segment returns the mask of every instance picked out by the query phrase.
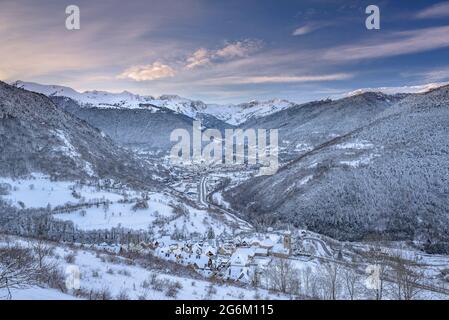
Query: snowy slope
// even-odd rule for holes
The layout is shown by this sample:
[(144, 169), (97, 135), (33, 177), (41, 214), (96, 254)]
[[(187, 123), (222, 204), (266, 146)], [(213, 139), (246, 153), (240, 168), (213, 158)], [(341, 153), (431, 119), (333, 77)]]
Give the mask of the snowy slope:
[[(172, 234), (177, 231), (187, 235), (193, 233), (206, 234), (210, 228), (218, 235), (224, 232), (231, 233), (236, 231), (232, 220), (227, 217), (214, 215), (205, 210), (198, 209), (185, 205), (186, 212), (182, 214), (175, 212), (174, 206), (181, 204), (178, 200), (169, 194), (154, 192), (148, 193), (148, 208), (134, 209), (137, 199), (141, 199), (141, 194), (137, 191), (128, 189), (108, 190), (66, 181), (52, 181), (46, 176), (39, 174), (33, 174), (31, 178), (21, 179), (0, 178), (0, 200), (17, 208), (49, 208), (74, 207), (74, 209), (55, 214), (56, 219), (66, 221), (72, 221), (79, 230), (108, 230), (119, 227), (129, 229), (146, 231), (151, 229), (155, 235)], [(95, 205), (101, 201), (102, 205)], [(76, 205), (85, 205), (80, 208)]]
[(15, 177), (25, 176), (33, 172), (43, 173), (60, 179), (101, 178), (109, 178), (134, 183), (141, 180), (141, 185), (149, 186), (153, 181), (153, 176), (159, 175), (163, 170), (157, 167), (157, 174), (148, 164), (119, 146), (102, 132), (79, 118), (59, 108), (46, 96), (12, 86), (0, 81), (0, 146), (0, 176)]
[(71, 98), (77, 102), (83, 107), (110, 108), (120, 108), (135, 109), (139, 108), (157, 111), (161, 108), (166, 108), (180, 114), (196, 119), (201, 118), (202, 114), (210, 115), (215, 117), (232, 125), (238, 125), (250, 119), (262, 117), (287, 108), (292, 107), (294, 103), (284, 100), (272, 100), (264, 102), (254, 101), (247, 103), (232, 105), (207, 104), (201, 101), (196, 101), (180, 97), (176, 95), (163, 95), (157, 98), (150, 96), (142, 96), (125, 91), (121, 93), (113, 93), (101, 91), (87, 91), (82, 93), (78, 92), (71, 88), (57, 85), (45, 85), (29, 82), (17, 81), (12, 84), (20, 88), (50, 96), (61, 96)]
[(368, 88), (363, 88), (355, 90), (345, 94), (344, 97), (354, 96), (369, 92), (379, 92), (390, 95), (402, 93), (425, 93), (437, 88), (447, 85), (449, 83), (432, 83), (421, 85), (412, 86), (390, 87)]
[[(104, 294), (105, 299), (132, 300), (162, 300), (166, 299), (197, 300), (221, 300), (226, 299), (233, 300), (264, 299), (268, 300), (279, 299), (290, 299), (290, 296), (278, 293), (274, 293), (264, 289), (245, 288), (230, 284), (217, 284), (198, 277), (192, 278), (180, 269), (180, 274), (175, 274), (161, 265), (151, 265), (143, 266), (136, 262), (99, 250), (94, 247), (90, 248), (73, 246), (67, 246), (63, 244), (49, 243), (54, 249), (54, 253), (46, 257), (46, 261), (56, 264), (61, 271), (66, 275), (69, 267), (78, 269), (81, 276), (79, 281), (80, 289), (77, 293), (72, 289), (65, 293), (52, 289), (34, 287), (12, 290), (12, 299), (35, 300), (68, 300), (89, 298)], [(10, 237), (7, 241), (13, 241), (24, 247), (32, 245), (33, 239)], [(7, 294), (6, 290), (0, 290), (0, 300), (5, 299)], [(65, 258), (69, 255), (74, 255), (74, 262), (68, 263)], [(6, 239), (0, 238), (0, 246), (5, 244)], [(171, 264), (165, 264), (167, 268)]]
[[(87, 91), (81, 93), (71, 88), (57, 85), (44, 85), (30, 82), (16, 81), (12, 85), (31, 91), (37, 92), (49, 96), (59, 96), (68, 97), (74, 100), (84, 107), (111, 108), (123, 108), (134, 109), (139, 108), (151, 110), (155, 112), (162, 108), (166, 108), (175, 112), (198, 120), (204, 114), (213, 116), (232, 125), (239, 125), (249, 120), (258, 119), (295, 106), (295, 103), (285, 100), (277, 99), (266, 101), (252, 101), (247, 103), (223, 105), (217, 104), (207, 104), (201, 101), (197, 101), (185, 98), (175, 95), (163, 95), (159, 97), (145, 96), (135, 94), (125, 91), (118, 93), (113, 93), (102, 91)], [(422, 85), (397, 87), (364, 88), (358, 89), (339, 96), (333, 97), (337, 99), (354, 96), (369, 92), (380, 92), (386, 94), (411, 93), (423, 93), (445, 85), (448, 83), (430, 83)]]
[[(33, 287), (18, 289), (11, 289), (10, 295), (10, 300), (78, 300), (78, 298), (68, 294), (63, 293), (55, 289), (47, 288), (43, 288), (35, 286), (31, 286)], [(0, 289), (0, 299), (6, 299), (9, 295), (6, 289)]]
[(62, 96), (70, 98), (76, 101), (85, 107), (112, 108), (140, 108), (142, 104), (147, 104), (154, 100), (153, 98), (134, 94), (125, 91), (121, 93), (113, 93), (101, 91), (87, 91), (82, 93), (78, 92), (71, 88), (63, 86), (53, 85), (45, 85), (29, 82), (16, 81), (11, 85), (31, 91), (43, 94), (47, 96)]
[(294, 103), (284, 100), (277, 99), (263, 102), (256, 101), (235, 105), (221, 106), (223, 105), (208, 105), (207, 113), (212, 115), (221, 120), (233, 125), (239, 125), (251, 119), (257, 119), (291, 107), (295, 105)]

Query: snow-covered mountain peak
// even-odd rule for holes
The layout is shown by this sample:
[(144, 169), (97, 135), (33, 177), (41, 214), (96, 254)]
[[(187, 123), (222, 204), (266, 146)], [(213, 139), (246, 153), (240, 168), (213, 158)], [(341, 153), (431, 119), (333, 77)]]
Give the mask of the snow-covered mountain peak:
[(347, 97), (354, 96), (370, 92), (376, 92), (391, 95), (405, 93), (425, 93), (438, 88), (449, 84), (448, 82), (444, 83), (432, 83), (421, 85), (412, 86), (390, 87), (368, 88), (363, 88), (352, 91), (344, 95)]
[(87, 108), (91, 107), (102, 108), (124, 108), (131, 109), (142, 108), (149, 109), (148, 105), (155, 106), (154, 111), (160, 111), (160, 108), (165, 108), (173, 111), (196, 119), (200, 118), (204, 114), (213, 116), (232, 125), (238, 125), (250, 119), (257, 118), (288, 108), (295, 105), (289, 101), (278, 99), (263, 102), (255, 100), (248, 103), (224, 105), (214, 104), (207, 104), (202, 101), (184, 98), (177, 95), (170, 94), (162, 95), (157, 98), (150, 96), (144, 96), (125, 91), (118, 93), (94, 90), (91, 91), (79, 92), (71, 88), (57, 85), (45, 85), (29, 82), (17, 81), (12, 84), (17, 87), (43, 94), (49, 96), (60, 96), (73, 99), (83, 107)]

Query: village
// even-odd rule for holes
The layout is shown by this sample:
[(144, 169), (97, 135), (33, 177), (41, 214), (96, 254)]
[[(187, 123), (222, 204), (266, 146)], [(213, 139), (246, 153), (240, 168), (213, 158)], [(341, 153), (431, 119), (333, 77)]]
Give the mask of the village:
[(227, 280), (236, 281), (247, 284), (259, 283), (261, 274), (269, 267), (274, 258), (289, 259), (301, 257), (305, 259), (310, 259), (311, 253), (306, 252), (300, 244), (292, 241), (292, 231), (279, 231), (263, 234), (254, 234), (240, 235), (233, 237), (221, 237), (205, 239), (175, 240), (169, 236), (165, 236), (153, 242), (151, 246), (155, 255), (163, 259), (194, 268), (199, 273), (206, 277)]

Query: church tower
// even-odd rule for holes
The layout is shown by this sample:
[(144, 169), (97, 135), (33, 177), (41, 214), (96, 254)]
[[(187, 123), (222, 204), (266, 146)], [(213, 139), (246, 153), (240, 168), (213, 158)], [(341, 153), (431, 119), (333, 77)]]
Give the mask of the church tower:
[(292, 232), (288, 231), (284, 233), (283, 243), (284, 249), (288, 250), (289, 254), (291, 253), (291, 233)]

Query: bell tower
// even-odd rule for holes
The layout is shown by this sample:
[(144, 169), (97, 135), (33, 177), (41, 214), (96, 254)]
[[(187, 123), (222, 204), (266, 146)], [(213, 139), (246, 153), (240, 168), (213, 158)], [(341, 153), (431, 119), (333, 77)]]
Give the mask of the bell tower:
[(292, 232), (288, 231), (284, 233), (283, 243), (284, 249), (288, 250), (288, 251), (290, 255), (291, 249), (291, 233)]

